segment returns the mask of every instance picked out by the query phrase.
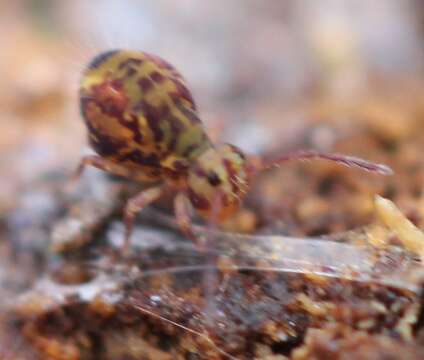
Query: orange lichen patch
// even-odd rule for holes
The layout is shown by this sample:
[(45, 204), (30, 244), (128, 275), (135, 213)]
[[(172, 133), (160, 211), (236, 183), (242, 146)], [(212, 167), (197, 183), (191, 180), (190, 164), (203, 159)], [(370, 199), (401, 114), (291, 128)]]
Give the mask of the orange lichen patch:
[(405, 247), (407, 249), (417, 254), (423, 263), (424, 261), (424, 233), (419, 229), (409, 220), (406, 217), (396, 206), (393, 202), (380, 196), (376, 196), (375, 201), (376, 214), (380, 221), (392, 231), (394, 232)]

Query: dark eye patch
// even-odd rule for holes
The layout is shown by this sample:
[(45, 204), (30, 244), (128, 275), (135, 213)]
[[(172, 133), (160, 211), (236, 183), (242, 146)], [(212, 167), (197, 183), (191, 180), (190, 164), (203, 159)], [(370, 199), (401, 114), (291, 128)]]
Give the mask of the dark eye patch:
[(212, 171), (208, 173), (207, 178), (210, 185), (215, 186), (219, 186), (217, 185), (221, 184), (221, 180), (217, 174), (213, 171)]

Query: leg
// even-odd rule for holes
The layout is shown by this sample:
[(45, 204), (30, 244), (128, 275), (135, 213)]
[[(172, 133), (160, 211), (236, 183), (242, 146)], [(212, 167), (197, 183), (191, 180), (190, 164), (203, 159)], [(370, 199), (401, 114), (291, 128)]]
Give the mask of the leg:
[(165, 186), (156, 186), (142, 191), (138, 194), (132, 198), (127, 201), (124, 212), (125, 236), (123, 250), (124, 254), (127, 254), (129, 250), (130, 238), (133, 228), (135, 216), (144, 208), (162, 196), (166, 188)]
[[(206, 321), (213, 327), (215, 314), (218, 312), (214, 302), (209, 301), (214, 295), (219, 286), (219, 279), (218, 272), (219, 274), (218, 262), (219, 256), (212, 253), (206, 257), (206, 264), (208, 268), (203, 279), (204, 285), (204, 294), (206, 301), (206, 307), (205, 311), (206, 315)], [(214, 228), (218, 225), (219, 219), (219, 215), (222, 209), (223, 203), (223, 194), (221, 191), (217, 191), (212, 199), (210, 216), (208, 220), (208, 229)], [(206, 235), (204, 242), (206, 248), (212, 248), (210, 243), (211, 239)]]
[[(209, 246), (209, 241), (207, 233), (203, 235), (197, 234), (197, 237), (193, 232), (191, 227), (190, 210), (190, 205), (189, 200), (184, 192), (179, 192), (175, 198), (174, 202), (175, 216), (179, 227), (184, 234), (193, 241), (200, 255), (205, 256), (205, 261), (206, 269), (203, 277), (202, 278), (204, 295), (203, 293), (206, 304), (205, 312), (207, 321), (213, 326), (214, 315), (216, 310), (210, 301), (214, 294), (214, 292), (217, 287), (218, 277), (213, 269), (216, 265), (216, 258), (212, 253), (207, 253)], [(222, 205), (221, 200), (221, 196), (216, 196), (212, 205), (212, 215), (208, 222), (208, 226), (210, 227), (215, 225), (216, 221), (215, 221)]]
[(111, 161), (101, 157), (97, 155), (90, 155), (88, 156), (84, 156), (80, 162), (80, 163), (72, 177), (72, 182), (77, 181), (82, 174), (86, 166), (92, 166), (99, 169), (109, 173), (127, 178), (131, 178), (133, 173), (129, 170)]
[(177, 223), (181, 231), (196, 244), (199, 242), (196, 236), (193, 232), (191, 226), (191, 211), (188, 197), (183, 192), (179, 192), (176, 196), (174, 200), (174, 210)]

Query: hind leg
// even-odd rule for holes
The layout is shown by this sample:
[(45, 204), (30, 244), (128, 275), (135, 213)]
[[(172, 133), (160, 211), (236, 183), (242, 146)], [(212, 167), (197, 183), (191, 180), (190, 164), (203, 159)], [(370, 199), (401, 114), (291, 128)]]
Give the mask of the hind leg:
[(92, 166), (96, 168), (112, 174), (126, 178), (132, 179), (134, 176), (134, 172), (122, 166), (104, 158), (97, 155), (89, 155), (83, 157), (80, 162), (71, 179), (71, 184), (78, 180), (84, 171), (87, 166)]

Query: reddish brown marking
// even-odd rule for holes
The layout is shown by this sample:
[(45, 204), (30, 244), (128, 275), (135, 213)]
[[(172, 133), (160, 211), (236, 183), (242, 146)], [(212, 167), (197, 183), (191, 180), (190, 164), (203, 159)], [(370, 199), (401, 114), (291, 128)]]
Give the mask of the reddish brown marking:
[(189, 118), (190, 123), (194, 125), (202, 123), (201, 122), (201, 121), (196, 113), (194, 109), (188, 109), (179, 102), (176, 104), (178, 108), (183, 114), (188, 120)]
[[(89, 99), (81, 98), (80, 100), (83, 117), (87, 124), (89, 124), (91, 116), (86, 110), (89, 105), (90, 101), (101, 110), (101, 112), (109, 116), (116, 118), (121, 125), (129, 129), (133, 134), (133, 140), (141, 144), (143, 137), (141, 133), (137, 116), (134, 114), (129, 114), (130, 118), (128, 121), (124, 116), (123, 110), (124, 111), (127, 105), (128, 99), (120, 99), (118, 94), (125, 95), (120, 88), (122, 84), (118, 79), (110, 84), (115, 90), (112, 91), (114, 98), (107, 97), (108, 86), (108, 83), (99, 85), (99, 87), (94, 87), (93, 91), (94, 93), (94, 99)], [(101, 96), (106, 96), (106, 99), (102, 99)], [(89, 128), (90, 132), (91, 128)]]
[(246, 156), (245, 155), (240, 148), (237, 147), (233, 145), (229, 144), (226, 145), (230, 146), (231, 150), (239, 155), (242, 160), (246, 160)]
[(132, 121), (126, 121), (124, 125), (125, 126), (132, 131), (134, 141), (140, 144), (142, 143), (143, 138), (143, 134), (141, 133), (139, 124), (138, 117), (134, 114), (130, 114), (131, 120)]
[(108, 157), (118, 154), (121, 150), (125, 148), (126, 146), (125, 142), (115, 139), (96, 130), (91, 125), (87, 124), (90, 134), (89, 138), (89, 142), (97, 154), (101, 156)]
[(178, 139), (180, 134), (184, 131), (184, 126), (177, 117), (169, 116), (164, 118), (163, 117), (163, 121), (167, 121), (171, 129), (171, 135), (170, 140), (167, 145), (169, 151), (173, 152), (176, 148)]
[(151, 78), (145, 77), (143, 77), (138, 80), (138, 84), (142, 91), (145, 93), (149, 92), (152, 88), (153, 88), (154, 84), (150, 79)]
[(168, 145), (168, 147), (169, 151), (174, 152), (176, 148), (178, 137), (174, 135), (171, 138), (171, 140)]
[(137, 73), (136, 69), (132, 68), (134, 67), (130, 67), (127, 69), (126, 76), (128, 77), (132, 77)]
[(159, 169), (155, 169), (151, 171), (150, 172), (151, 176), (154, 177), (159, 177), (161, 174), (161, 170)]
[(189, 102), (191, 110), (196, 111), (196, 105), (192, 96), (188, 89), (179, 81), (174, 79), (174, 83), (178, 89), (174, 92), (170, 92), (169, 95), (173, 101), (176, 106), (181, 106), (182, 99), (184, 99)]
[(199, 210), (207, 210), (210, 208), (210, 204), (208, 200), (204, 197), (196, 193), (190, 188), (189, 187), (187, 191), (191, 202), (194, 207)]
[(156, 64), (159, 68), (170, 70), (174, 72), (176, 72), (176, 69), (169, 63), (163, 59), (155, 55), (148, 53), (144, 53), (146, 58), (150, 60)]
[(143, 166), (154, 167), (160, 167), (160, 163), (158, 158), (156, 154), (154, 154), (144, 155), (140, 150), (136, 149), (130, 152), (119, 157), (119, 161), (126, 161), (128, 160)]
[(104, 134), (94, 127), (90, 121), (91, 116), (90, 114), (92, 110), (91, 106), (98, 106), (91, 100), (85, 99), (81, 99), (81, 112), (83, 116), (84, 121), (88, 129), (89, 137), (89, 141), (93, 148), (99, 155), (107, 157), (117, 154), (126, 147), (126, 143), (117, 139), (111, 137), (105, 134)]
[(142, 64), (143, 60), (138, 58), (131, 58), (127, 59), (121, 63), (120, 63), (118, 68), (121, 70), (126, 67), (131, 66), (129, 65), (134, 65), (138, 66)]
[(183, 155), (185, 157), (190, 157), (190, 154), (194, 151), (198, 149), (199, 145), (196, 143), (192, 143), (194, 144), (191, 144), (184, 150)]
[(203, 169), (199, 167), (195, 167), (194, 171), (196, 175), (197, 176), (201, 178), (206, 178), (206, 174), (204, 170)]
[(118, 79), (113, 79), (115, 80), (110, 81), (110, 85), (112, 88), (113, 89), (118, 92), (122, 91), (123, 87), (123, 83), (122, 80)]
[(169, 123), (170, 126), (173, 133), (174, 134), (177, 136), (184, 131), (186, 127), (184, 123), (177, 117), (171, 116), (169, 116), (166, 118)]
[(151, 79), (156, 83), (160, 84), (161, 83), (166, 79), (164, 75), (157, 71), (155, 71), (150, 74)]
[(160, 105), (159, 110), (159, 116), (161, 119), (166, 118), (168, 117), (170, 113), (171, 113), (170, 108), (166, 103), (164, 103)]
[(160, 126), (161, 116), (160, 109), (151, 105), (143, 100), (136, 106), (136, 110), (141, 110), (147, 122), (149, 127), (153, 133), (155, 142), (161, 142), (164, 138), (164, 134)]
[(178, 81), (174, 81), (175, 84), (177, 88), (177, 90), (181, 97), (185, 99), (193, 105), (193, 110), (196, 110), (196, 106), (193, 98), (191, 93), (185, 84), (184, 84), (180, 81), (176, 80)]
[(103, 83), (92, 87), (92, 100), (94, 100), (98, 107), (106, 114), (116, 117), (120, 117), (128, 104), (128, 100), (123, 90), (123, 86), (121, 80), (114, 80), (112, 81), (106, 81)]
[(172, 168), (176, 170), (178, 172), (182, 172), (187, 170), (188, 168), (188, 164), (184, 162), (179, 160), (175, 160), (172, 164)]

